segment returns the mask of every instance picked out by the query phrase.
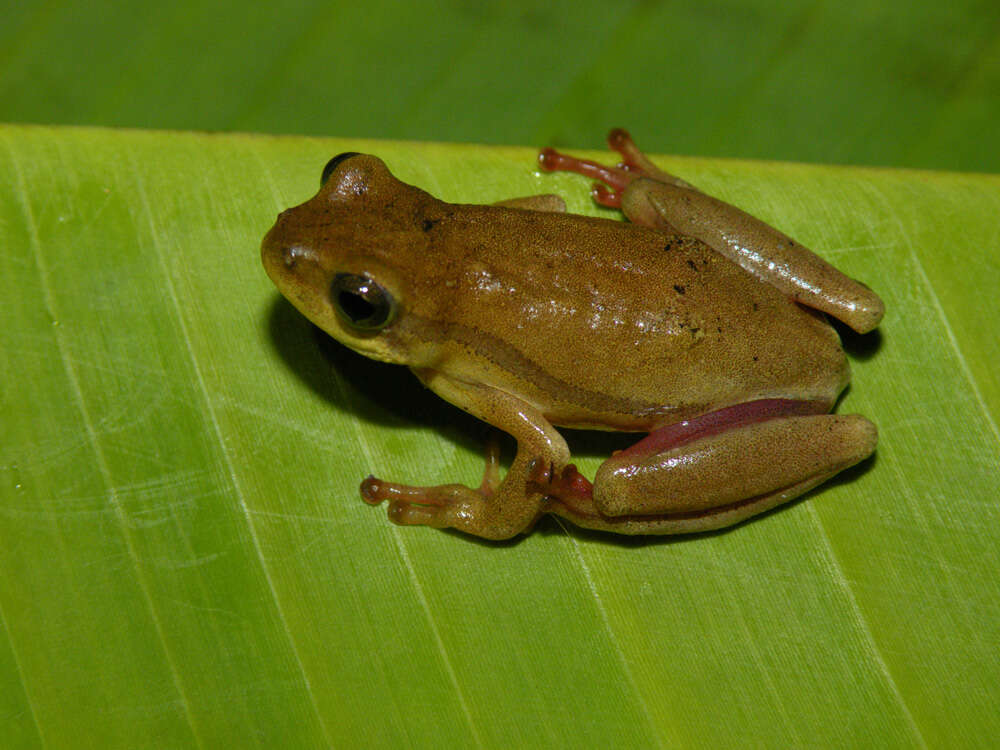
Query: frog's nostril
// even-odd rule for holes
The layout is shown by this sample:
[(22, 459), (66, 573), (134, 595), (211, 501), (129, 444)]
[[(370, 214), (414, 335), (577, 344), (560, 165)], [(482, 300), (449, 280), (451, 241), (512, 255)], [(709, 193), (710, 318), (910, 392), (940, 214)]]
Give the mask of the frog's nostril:
[(315, 261), (315, 254), (311, 249), (296, 245), (292, 245), (285, 248), (283, 252), (283, 260), (285, 267), (292, 271), (301, 261)]

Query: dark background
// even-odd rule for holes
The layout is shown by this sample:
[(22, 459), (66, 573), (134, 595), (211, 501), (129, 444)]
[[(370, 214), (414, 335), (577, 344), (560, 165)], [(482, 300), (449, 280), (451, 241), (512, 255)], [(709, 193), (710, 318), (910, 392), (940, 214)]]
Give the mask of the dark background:
[(615, 0), (401, 3), (308, 1), (261, 4), (220, 0), (152, 4), (135, 0), (106, 0), (94, 3), (8, 2), (0, 29), (0, 121), (347, 136), (506, 144), (599, 147), (609, 126), (626, 125), (651, 152), (1000, 172), (996, 122), (1000, 113), (1000, 5), (994, 0), (793, 2), (789, 0), (702, 0), (698, 2), (622, 2)]

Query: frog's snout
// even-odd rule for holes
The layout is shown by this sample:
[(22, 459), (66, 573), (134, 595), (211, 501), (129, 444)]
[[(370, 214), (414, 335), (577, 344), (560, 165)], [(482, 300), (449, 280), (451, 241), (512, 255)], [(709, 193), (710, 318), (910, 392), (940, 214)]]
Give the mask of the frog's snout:
[(299, 245), (293, 245), (284, 248), (281, 252), (281, 261), (286, 269), (293, 272), (301, 262), (317, 263), (317, 257), (315, 251), (310, 248)]
[(270, 242), (265, 241), (262, 247), (262, 262), (269, 276), (276, 281), (280, 278), (301, 276), (307, 270), (303, 266), (314, 267), (319, 265), (316, 251), (310, 247), (296, 243)]
[(261, 261), (268, 275), (284, 293), (283, 285), (300, 280), (307, 268), (313, 268), (319, 263), (315, 249), (291, 236), (286, 230), (290, 225), (287, 219), (288, 211), (280, 213), (275, 224), (265, 237), (261, 247)]

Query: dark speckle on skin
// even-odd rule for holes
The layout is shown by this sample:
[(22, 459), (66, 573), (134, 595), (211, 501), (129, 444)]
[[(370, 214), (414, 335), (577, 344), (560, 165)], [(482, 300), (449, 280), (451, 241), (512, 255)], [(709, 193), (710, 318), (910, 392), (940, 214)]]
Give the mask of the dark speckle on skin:
[(663, 250), (668, 252), (672, 250), (673, 248), (673, 243), (672, 241), (668, 241), (665, 245)]
[(696, 272), (698, 271), (698, 267), (694, 261), (689, 259), (688, 261), (687, 259), (687, 264), (690, 268)]
[(674, 287), (673, 287), (677, 293), (682, 295), (685, 294), (686, 290), (684, 286), (680, 285), (674, 285)]
[(430, 231), (441, 219), (424, 219), (423, 221), (422, 228), (424, 232)]
[(753, 302), (752, 304), (752, 308), (754, 312), (758, 311), (759, 310), (759, 306), (757, 302)]

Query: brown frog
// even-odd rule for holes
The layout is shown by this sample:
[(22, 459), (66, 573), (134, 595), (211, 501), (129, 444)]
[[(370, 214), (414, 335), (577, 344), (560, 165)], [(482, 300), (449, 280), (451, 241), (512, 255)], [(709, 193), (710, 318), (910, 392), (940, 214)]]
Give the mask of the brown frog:
[[(500, 482), (497, 449), (490, 448), (482, 486), (413, 487), (367, 478), (361, 494), (369, 504), (389, 500), (389, 518), (397, 523), (449, 527), (496, 540), (528, 530), (542, 514), (553, 513), (584, 527), (626, 534), (687, 533), (728, 526), (790, 500), (873, 453), (878, 438), (875, 426), (862, 416), (828, 413), (849, 380), (849, 366), (827, 314), (863, 333), (876, 328), (885, 310), (879, 297), (779, 231), (652, 165), (622, 129), (608, 136), (623, 162), (613, 168), (546, 150), (539, 155), (542, 169), (576, 171), (601, 181), (592, 194), (599, 203), (620, 208), (632, 223), (568, 214), (557, 196), (519, 198), (491, 205), (449, 204), (395, 178), (378, 157), (346, 152), (327, 163), (316, 197), (282, 213), (262, 243), (262, 263), (281, 292), (308, 318), (343, 344), (373, 359), (407, 365), (425, 385), (446, 400), (516, 437), (518, 453)], [(602, 464), (592, 484), (571, 465), (567, 443), (554, 426), (649, 433)]]

